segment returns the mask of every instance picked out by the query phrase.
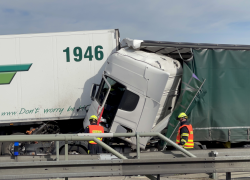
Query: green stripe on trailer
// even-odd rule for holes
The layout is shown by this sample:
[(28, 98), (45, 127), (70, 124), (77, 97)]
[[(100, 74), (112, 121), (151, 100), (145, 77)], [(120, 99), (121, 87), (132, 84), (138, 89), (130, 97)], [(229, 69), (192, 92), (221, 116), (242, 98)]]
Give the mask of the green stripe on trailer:
[(23, 64), (7, 65), (0, 65), (0, 72), (11, 72), (24, 71), (28, 71), (30, 68), (32, 64), (32, 63), (30, 64)]
[(10, 83), (15, 75), (17, 73), (15, 72), (6, 72), (4, 73), (0, 73), (0, 85), (6, 84), (10, 84)]

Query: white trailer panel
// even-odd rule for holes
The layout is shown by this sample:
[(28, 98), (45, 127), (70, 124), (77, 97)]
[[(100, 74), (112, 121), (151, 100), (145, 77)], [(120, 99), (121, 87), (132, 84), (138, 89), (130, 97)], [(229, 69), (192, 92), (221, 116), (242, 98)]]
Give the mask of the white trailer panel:
[[(98, 31), (86, 31), (74, 32), (54, 33), (36, 34), (0, 36), (0, 97), (1, 101), (0, 110), (0, 123), (52, 120), (69, 119), (75, 119), (84, 118), (85, 114), (85, 110), (75, 111), (80, 107), (86, 106), (91, 103), (89, 95), (90, 90), (93, 83), (99, 83), (101, 79), (101, 75), (104, 69), (104, 65), (108, 56), (117, 49), (117, 36), (118, 30), (102, 30)], [(25, 64), (32, 64), (28, 70), (20, 71), (17, 68)], [(9, 80), (11, 73), (16, 74)]]

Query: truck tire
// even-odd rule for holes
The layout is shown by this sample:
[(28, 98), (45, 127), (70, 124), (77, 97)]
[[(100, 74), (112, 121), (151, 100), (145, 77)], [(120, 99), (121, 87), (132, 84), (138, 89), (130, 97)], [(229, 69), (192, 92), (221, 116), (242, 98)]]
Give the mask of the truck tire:
[[(84, 154), (88, 154), (86, 150), (82, 146), (72, 145), (73, 146), (69, 145), (69, 153), (67, 154), (71, 155)], [(60, 151), (60, 155), (64, 155), (65, 153), (65, 147), (62, 147)]]
[[(14, 142), (3, 142), (2, 145), (2, 149), (1, 149), (2, 151), (2, 155), (13, 155), (11, 151), (11, 148), (14, 144)], [(26, 135), (23, 133), (14, 133), (11, 135)]]

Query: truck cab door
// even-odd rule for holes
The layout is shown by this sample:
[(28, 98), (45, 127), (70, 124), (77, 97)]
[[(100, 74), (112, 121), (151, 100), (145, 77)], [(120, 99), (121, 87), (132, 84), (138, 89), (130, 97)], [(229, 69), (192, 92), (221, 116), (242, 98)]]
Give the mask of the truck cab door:
[(110, 132), (115, 133), (119, 133), (136, 132), (136, 131), (140, 118), (144, 106), (145, 100), (145, 96), (130, 89), (126, 89), (126, 91), (125, 91), (118, 109), (110, 131)]
[(98, 117), (99, 117), (105, 104), (107, 100), (107, 98), (111, 89), (111, 85), (110, 84), (104, 75), (103, 76), (101, 83), (97, 92), (96, 94), (95, 90), (96, 92), (96, 86), (98, 85), (94, 84), (92, 85), (91, 96), (92, 102), (85, 119), (83, 125), (85, 129), (89, 124), (90, 124), (88, 120), (90, 116), (95, 115)]

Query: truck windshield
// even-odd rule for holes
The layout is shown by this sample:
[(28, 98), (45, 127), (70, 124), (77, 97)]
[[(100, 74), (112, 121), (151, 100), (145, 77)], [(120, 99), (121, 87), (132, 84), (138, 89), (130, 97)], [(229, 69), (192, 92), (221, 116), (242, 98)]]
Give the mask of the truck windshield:
[[(104, 111), (102, 117), (108, 121), (105, 123), (105, 127), (110, 128), (113, 121), (124, 93), (126, 89), (126, 87), (118, 82), (106, 76), (106, 78), (111, 87), (109, 94), (104, 106)], [(105, 97), (107, 94), (109, 87), (105, 81), (103, 79), (100, 86), (100, 87), (96, 96), (96, 100), (99, 104), (101, 106), (104, 102)]]
[[(106, 78), (108, 82), (111, 86), (110, 94), (113, 95), (119, 96), (119, 95), (123, 96), (122, 95), (125, 90), (125, 86), (124, 86), (116, 81), (110, 78), (111, 77), (106, 77)], [(101, 85), (99, 89), (97, 94), (96, 99), (100, 106), (103, 102), (108, 91), (108, 87), (109, 88), (107, 84), (104, 80), (102, 80)], [(108, 97), (108, 101), (110, 102), (110, 97)]]

